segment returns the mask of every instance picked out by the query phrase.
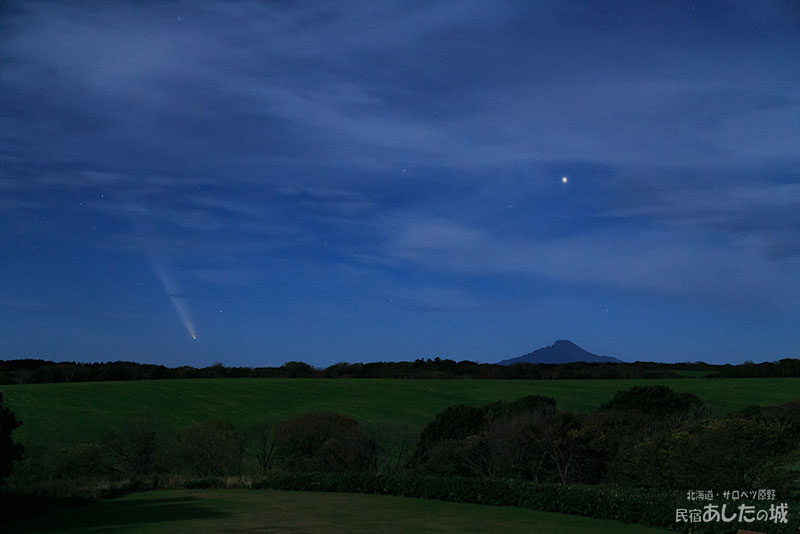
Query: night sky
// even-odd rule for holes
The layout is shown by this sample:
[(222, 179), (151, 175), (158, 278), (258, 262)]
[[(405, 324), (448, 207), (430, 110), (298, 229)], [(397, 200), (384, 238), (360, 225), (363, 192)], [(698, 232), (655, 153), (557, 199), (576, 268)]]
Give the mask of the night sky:
[(128, 360), (169, 365), (276, 365), (297, 359), (322, 367), (341, 361), (412, 360), (423, 356), (497, 362), (567, 338), (593, 352), (630, 360), (733, 362), (800, 357), (800, 4), (794, 1), (577, 1), (493, 2), (0, 2), (0, 357), (88, 361)]

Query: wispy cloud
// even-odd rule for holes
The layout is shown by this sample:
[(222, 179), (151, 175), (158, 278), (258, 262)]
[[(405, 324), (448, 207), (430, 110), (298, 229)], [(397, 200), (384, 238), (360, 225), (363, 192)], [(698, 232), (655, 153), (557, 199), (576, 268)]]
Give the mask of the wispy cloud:
[(537, 240), (521, 237), (503, 237), (484, 230), (442, 220), (412, 219), (401, 223), (387, 245), (387, 254), (428, 268), (460, 273), (484, 275), (510, 273), (537, 276), (565, 283), (623, 291), (653, 297), (663, 297), (700, 304), (711, 303), (717, 306), (743, 308), (750, 306), (779, 309), (800, 304), (800, 281), (796, 278), (797, 263), (771, 261), (752, 243), (746, 241), (710, 242), (707, 235), (680, 234), (661, 230), (634, 230), (598, 231), (562, 238)]
[(343, 216), (356, 216), (379, 208), (380, 204), (374, 195), (353, 191), (338, 189), (315, 187), (299, 187), (285, 186), (275, 189), (278, 193), (285, 196), (297, 205), (308, 211), (337, 214)]
[(711, 232), (716, 232), (741, 242), (748, 241), (755, 249), (753, 253), (779, 259), (800, 254), (800, 243), (796, 229), (800, 227), (800, 182), (739, 185), (734, 184), (726, 186), (718, 183), (696, 187), (686, 186), (669, 190), (655, 190), (648, 194), (630, 196), (605, 213), (609, 216), (636, 221), (656, 222), (700, 235)]
[[(643, 46), (634, 51), (610, 35), (637, 33), (643, 24), (624, 24), (565, 34), (554, 31), (555, 22), (580, 28), (595, 10), (588, 6), (582, 11), (559, 4), (501, 3), (489, 10), (476, 2), (413, 6), (392, 2), (359, 7), (320, 5), (291, 6), (244, 1), (234, 8), (223, 3), (108, 6), (87, 12), (74, 6), (46, 2), (25, 5), (4, 39), (5, 86), (15, 112), (4, 119), (5, 126), (13, 127), (16, 150), (52, 162), (109, 160), (135, 170), (146, 156), (173, 170), (192, 157), (192, 167), (223, 177), (220, 152), (239, 157), (235, 180), (268, 179), (254, 167), (253, 154), (296, 169), (298, 164), (385, 170), (411, 166), (435, 169), (505, 168), (545, 161), (575, 159), (617, 165), (681, 164), (702, 168), (738, 168), (797, 160), (800, 95), (795, 87), (798, 67), (770, 59), (774, 50), (794, 46), (789, 26), (770, 20), (775, 38), (765, 44), (739, 42), (721, 34), (726, 46), (699, 57), (683, 47), (681, 40), (642, 34)], [(476, 46), (458, 46), (452, 35), (460, 31), (478, 42), (500, 30), (527, 41), (527, 54), (519, 56), (505, 40), (489, 51)], [(706, 39), (707, 28), (687, 16), (684, 40)], [(747, 71), (737, 69), (742, 54), (764, 58), (750, 63)], [(604, 58), (625, 54), (625, 62), (610, 63)], [(38, 110), (30, 107), (24, 94), (39, 100)], [(648, 45), (661, 47), (658, 56), (649, 51)], [(37, 145), (47, 135), (47, 152)]]
[(9, 212), (19, 210), (26, 210), (42, 208), (42, 204), (38, 202), (27, 200), (11, 198), (6, 198), (0, 197), (0, 212)]
[(416, 287), (398, 288), (396, 292), (389, 294), (387, 298), (390, 304), (404, 310), (418, 312), (447, 312), (457, 310), (462, 311), (474, 308), (480, 304), (477, 298), (457, 288), (429, 286)]

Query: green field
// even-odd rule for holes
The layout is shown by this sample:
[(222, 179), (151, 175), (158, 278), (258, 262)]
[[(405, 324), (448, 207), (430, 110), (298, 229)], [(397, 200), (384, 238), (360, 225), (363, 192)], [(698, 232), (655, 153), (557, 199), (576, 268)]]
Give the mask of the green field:
[(163, 490), (134, 494), (81, 507), (59, 510), (38, 518), (9, 525), (12, 532), (52, 532), (69, 533), (114, 532), (169, 533), (226, 532), (312, 532), (341, 533), (372, 532), (393, 533), (455, 532), (494, 533), (612, 534), (662, 533), (667, 531), (635, 525), (517, 508), (451, 503), (410, 498), (371, 495), (273, 491), (263, 490)]
[(690, 370), (674, 370), (670, 371), (676, 374), (684, 377), (695, 378), (703, 378), (712, 373), (712, 371)]
[(118, 428), (132, 417), (142, 416), (154, 418), (167, 429), (181, 429), (193, 423), (211, 418), (223, 418), (241, 427), (264, 421), (277, 421), (296, 414), (329, 410), (351, 415), (364, 422), (394, 421), (419, 429), (445, 407), (458, 403), (481, 405), (497, 400), (508, 400), (531, 394), (542, 394), (555, 398), (561, 408), (584, 412), (592, 410), (608, 400), (616, 391), (639, 385), (664, 384), (677, 391), (695, 393), (716, 413), (724, 413), (753, 404), (778, 404), (800, 397), (800, 378), (770, 379), (572, 380), (414, 380), (390, 379), (209, 379), (41, 384), (0, 386), (7, 404), (24, 424), (15, 433), (16, 439), (25, 442), (45, 443), (54, 440), (64, 443), (97, 438), (107, 430)]

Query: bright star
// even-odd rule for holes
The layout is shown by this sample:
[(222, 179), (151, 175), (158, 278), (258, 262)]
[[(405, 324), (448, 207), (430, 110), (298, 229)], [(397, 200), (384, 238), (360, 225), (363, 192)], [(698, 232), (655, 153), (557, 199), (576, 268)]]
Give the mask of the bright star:
[(561, 181), (563, 183), (567, 183), (568, 181), (568, 177), (566, 176), (562, 176)]

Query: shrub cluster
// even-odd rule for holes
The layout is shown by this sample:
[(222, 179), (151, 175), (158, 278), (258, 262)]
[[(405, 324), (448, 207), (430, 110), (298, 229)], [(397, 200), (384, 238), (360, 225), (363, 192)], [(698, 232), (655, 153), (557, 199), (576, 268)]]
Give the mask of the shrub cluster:
[(317, 413), (298, 416), (280, 423), (275, 430), (276, 457), (287, 471), (313, 471), (334, 472), (375, 470), (377, 463), (377, 444), (362, 431), (356, 419), (336, 413)]
[(800, 439), (800, 401), (772, 408), (754, 408), (725, 417), (710, 418), (698, 397), (688, 393), (676, 393), (664, 386), (642, 386), (619, 392), (594, 414), (575, 414), (557, 410), (554, 400), (539, 396), (526, 397), (517, 401), (496, 403), (479, 408), (462, 405), (452, 406), (439, 413), (423, 430), (409, 466), (416, 474), (429, 475), (520, 479), (543, 483), (576, 484), (611, 484), (668, 489), (748, 489), (771, 488), (788, 495), (797, 490), (797, 475), (785, 467), (798, 452), (797, 444)]
[[(79, 494), (87, 487), (101, 485), (108, 481), (153, 479), (174, 475), (201, 480), (245, 475), (253, 477), (262, 476), (271, 471), (292, 472), (397, 472), (406, 462), (415, 438), (407, 427), (395, 424), (361, 425), (354, 418), (334, 413), (313, 413), (299, 415), (276, 424), (260, 423), (242, 430), (224, 420), (209, 420), (198, 422), (178, 432), (166, 432), (154, 421), (140, 418), (126, 421), (120, 430), (106, 433), (100, 440), (75, 443), (62, 447), (30, 446), (27, 456), (15, 469), (15, 486), (24, 490), (74, 487)], [(70, 493), (60, 489), (54, 493)]]
[(0, 394), (0, 486), (4, 485), (6, 477), (11, 473), (12, 463), (22, 458), (23, 448), (20, 444), (16, 443), (12, 440), (12, 432), (22, 424), (10, 410), (4, 405), (2, 392)]

